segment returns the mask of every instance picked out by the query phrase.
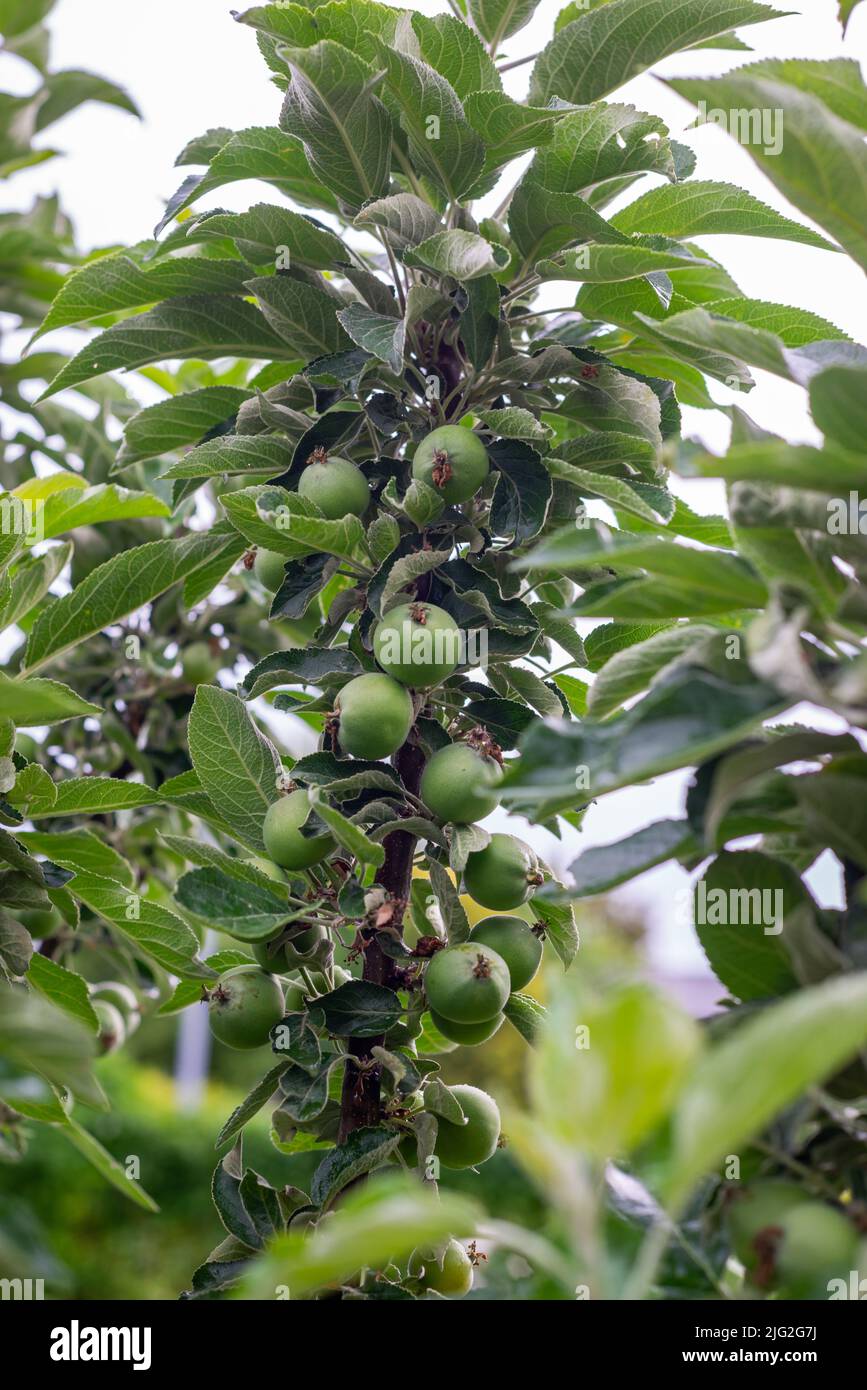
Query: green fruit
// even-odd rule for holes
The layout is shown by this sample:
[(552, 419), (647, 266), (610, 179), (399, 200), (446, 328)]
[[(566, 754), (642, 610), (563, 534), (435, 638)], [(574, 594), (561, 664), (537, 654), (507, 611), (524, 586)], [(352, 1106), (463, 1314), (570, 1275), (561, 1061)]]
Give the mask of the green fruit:
[(496, 808), (499, 798), (496, 788), (503, 775), (500, 763), (465, 744), (456, 743), (440, 749), (432, 755), (423, 772), (420, 788), (421, 799), (439, 820), (456, 824), (470, 824), (485, 818)]
[(307, 868), (319, 862), (329, 854), (334, 847), (334, 840), (330, 834), (306, 833), (302, 830), (311, 813), (309, 794), (306, 789), (300, 788), (271, 803), (265, 816), (262, 829), (263, 838), (267, 852), (274, 862), (285, 869), (296, 870)]
[(307, 963), (321, 942), (326, 939), (328, 934), (326, 928), (320, 923), (314, 923), (286, 940), (284, 946), (284, 952), (287, 963), (291, 967), (296, 967), (300, 964)]
[(16, 912), (17, 919), (35, 939), (42, 940), (54, 933), (62, 923), (61, 915), (52, 909), (30, 909)]
[(405, 742), (413, 721), (413, 702), (407, 690), (386, 674), (366, 673), (353, 679), (339, 691), (335, 704), (339, 719), (339, 742), (344, 751), (354, 757), (375, 760), (390, 756)]
[(275, 937), (265, 941), (251, 943), (251, 951), (254, 958), (261, 969), (272, 974), (284, 974), (287, 969), (287, 964), (283, 944), (276, 942)]
[(120, 1010), (114, 1005), (105, 1000), (97, 999), (93, 1002), (93, 1007), (99, 1021), (98, 1043), (104, 1054), (114, 1051), (124, 1043), (126, 1036), (126, 1026)]
[(277, 552), (264, 548), (257, 549), (254, 564), (254, 571), (258, 580), (267, 591), (276, 592), (282, 584), (285, 572), (286, 557)]
[(438, 1031), (450, 1041), (466, 1046), (478, 1045), (486, 1041), (498, 1031), (504, 1021), (504, 1015), (500, 1013), (493, 1018), (479, 1023), (458, 1023), (446, 1018), (431, 1008), (430, 1016)]
[(140, 1007), (138, 997), (130, 987), (120, 982), (112, 981), (105, 981), (92, 986), (90, 992), (94, 1001), (98, 999), (114, 1006), (120, 1013), (124, 1021), (127, 1036), (139, 1026), (141, 1020)]
[(794, 1183), (780, 1179), (769, 1179), (754, 1183), (744, 1191), (732, 1189), (730, 1204), (727, 1209), (726, 1219), (734, 1253), (748, 1271), (753, 1272), (767, 1257), (765, 1235), (774, 1240), (773, 1232), (780, 1232), (783, 1218), (792, 1210), (808, 1200), (800, 1187)]
[(464, 872), (464, 884), (471, 897), (482, 906), (499, 912), (512, 910), (520, 906), (530, 898), (534, 889), (542, 880), (535, 854), (529, 846), (515, 837), (499, 833), (492, 835), (489, 845), (482, 850), (470, 854)]
[(297, 983), (290, 981), (286, 987), (285, 992), (285, 1007), (287, 1012), (303, 1012), (306, 1006), (307, 995), (303, 986)]
[(450, 1239), (444, 1249), (438, 1250), (434, 1247), (419, 1247), (412, 1252), (408, 1264), (408, 1274), (419, 1281), (422, 1288), (435, 1291), (443, 1296), (457, 1298), (465, 1296), (471, 1290), (473, 1282), (473, 1264), (464, 1247), (454, 1239)]
[(543, 947), (541, 938), (524, 919), (513, 916), (491, 916), (478, 923), (471, 931), (469, 941), (474, 942), (480, 941), (499, 954), (505, 962), (509, 971), (512, 992), (522, 989), (536, 976), (542, 957)]
[(471, 431), (460, 426), (443, 426), (433, 431), (423, 439), (416, 450), (412, 465), (412, 478), (422, 481), (436, 490), (446, 503), (454, 505), (464, 502), (475, 494), (487, 478), (490, 466), (487, 452), (480, 438)]
[(379, 664), (387, 674), (404, 685), (423, 689), (438, 685), (454, 672), (461, 660), (461, 634), (457, 623), (445, 610), (431, 603), (411, 602), (392, 608), (376, 627), (374, 638), (374, 653)]
[(29, 762), (37, 761), (40, 747), (37, 741), (27, 734), (20, 731), (16, 733), (14, 744), (14, 751)]
[(852, 1225), (840, 1211), (822, 1202), (806, 1201), (789, 1211), (782, 1219), (782, 1234), (776, 1250), (775, 1261), (778, 1286), (784, 1297), (804, 1299), (827, 1297), (827, 1282), (833, 1278), (847, 1278), (851, 1269), (856, 1268), (858, 1237)]
[(207, 642), (202, 641), (192, 643), (182, 654), (182, 672), (184, 681), (190, 685), (195, 685), (211, 683), (220, 667), (220, 659), (213, 654), (210, 646)]
[(431, 1009), (456, 1023), (477, 1024), (494, 1019), (502, 1010), (510, 995), (510, 980), (508, 968), (502, 958), (487, 945), (467, 942), (440, 950), (428, 964), (425, 977), (425, 990)]
[(370, 501), (370, 490), (366, 479), (358, 467), (349, 460), (338, 456), (328, 456), (324, 450), (315, 450), (301, 475), (298, 487), (298, 494), (318, 505), (325, 517), (332, 520), (341, 519), (347, 515), (361, 516), (368, 508)]
[(435, 1152), (444, 1166), (454, 1169), (474, 1167), (488, 1160), (497, 1149), (501, 1126), (499, 1110), (493, 1098), (478, 1088), (467, 1085), (457, 1085), (449, 1088), (462, 1107), (466, 1121), (464, 1125), (456, 1125), (439, 1116)]
[(239, 1050), (255, 1048), (267, 1044), (271, 1030), (284, 1017), (284, 998), (282, 989), (275, 978), (254, 965), (242, 965), (225, 972), (209, 995), (209, 1023), (213, 1035), (226, 1045)]

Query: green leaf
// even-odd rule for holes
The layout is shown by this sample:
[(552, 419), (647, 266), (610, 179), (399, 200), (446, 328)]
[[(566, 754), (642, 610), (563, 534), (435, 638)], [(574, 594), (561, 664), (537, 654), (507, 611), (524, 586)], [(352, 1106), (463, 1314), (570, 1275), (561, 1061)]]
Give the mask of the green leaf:
[(331, 677), (341, 684), (351, 677), (361, 674), (362, 668), (357, 658), (346, 648), (319, 648), (311, 646), (275, 652), (261, 659), (245, 676), (239, 690), (246, 699), (252, 699), (280, 685), (312, 685), (321, 686), (331, 683)]
[(450, 276), (461, 281), (469, 281), (488, 274), (496, 274), (508, 267), (511, 257), (507, 249), (490, 243), (482, 237), (468, 231), (455, 229), (438, 233), (406, 252), (404, 258), (406, 264), (432, 270), (439, 274)]
[(288, 1061), (279, 1063), (270, 1069), (229, 1117), (223, 1126), (215, 1142), (215, 1148), (222, 1148), (224, 1144), (235, 1138), (252, 1118), (258, 1113), (278, 1089), (280, 1078), (289, 1065)]
[(180, 394), (139, 411), (126, 425), (124, 440), (117, 457), (115, 468), (119, 470), (132, 464), (202, 440), (216, 427), (229, 424), (245, 400), (250, 399), (251, 391), (229, 386), (212, 386)]
[(509, 231), (517, 247), (524, 257), (524, 267), (531, 268), (539, 261), (551, 256), (563, 247), (573, 242), (603, 242), (624, 243), (628, 240), (619, 230), (609, 223), (580, 194), (560, 192), (547, 189), (537, 180), (532, 165), (518, 185), (510, 203), (508, 218)]
[(284, 900), (282, 906), (273, 893), (260, 886), (225, 874), (217, 867), (204, 867), (189, 871), (181, 876), (175, 888), (175, 899), (181, 907), (211, 924), (214, 928), (245, 942), (267, 941), (291, 915)]
[(209, 360), (223, 356), (291, 360), (296, 354), (280, 334), (273, 329), (256, 307), (244, 299), (223, 295), (198, 295), (167, 300), (152, 309), (124, 320), (107, 329), (81, 350), (57, 375), (38, 399), (44, 400), (61, 390), (78, 385), (108, 372), (130, 369), (173, 358), (193, 358)]
[(94, 525), (110, 521), (134, 519), (145, 517), (169, 517), (172, 509), (162, 500), (149, 492), (128, 490), (115, 484), (101, 484), (81, 490), (73, 488), (57, 493), (48, 499), (43, 512), (44, 539), (51, 539), (79, 527)]
[(59, 817), (63, 818), (80, 815), (103, 815), (111, 812), (158, 804), (163, 798), (161, 794), (142, 784), (118, 778), (86, 776), (85, 777), (64, 779), (56, 784), (57, 796), (50, 806), (40, 809), (35, 818)]
[(538, 896), (542, 899), (576, 899), (604, 893), (673, 858), (681, 859), (699, 851), (698, 841), (686, 820), (660, 820), (619, 841), (586, 850), (568, 866), (573, 883), (565, 889), (553, 884), (545, 885)]
[(684, 624), (663, 630), (614, 654), (600, 671), (588, 693), (588, 709), (594, 718), (605, 718), (633, 696), (646, 689), (653, 679), (686, 653), (715, 634), (718, 630), (706, 625)]
[(85, 71), (71, 69), (47, 74), (41, 93), (45, 95), (40, 103), (36, 119), (36, 130), (41, 131), (84, 103), (91, 100), (118, 107), (137, 117), (141, 115), (133, 100), (123, 88), (99, 76)]
[(277, 127), (251, 127), (233, 134), (212, 158), (206, 174), (189, 176), (169, 201), (164, 216), (154, 232), (157, 236), (168, 223), (201, 197), (224, 185), (241, 180), (260, 179), (277, 187), (283, 194), (304, 206), (336, 210), (337, 204), (333, 194), (323, 185), (311, 178), (309, 160), (301, 142)]
[(181, 538), (154, 541), (117, 554), (94, 570), (69, 593), (59, 599), (41, 614), (31, 632), (26, 651), (26, 675), (146, 604), (205, 563), (221, 540), (202, 532), (189, 533)]
[[(286, 1056), (300, 1068), (311, 1074), (317, 1074), (320, 1069), (322, 1052), (319, 1039), (311, 1024), (307, 1013), (293, 1013), (288, 1014), (272, 1031), (272, 1044), (273, 1050)], [(284, 1095), (289, 1096), (293, 1088), (292, 1082), (288, 1080), (282, 1088)], [(301, 1119), (305, 1117), (294, 1113), (293, 1118)], [(332, 1063), (330, 1058), (326, 1071), (330, 1070)], [(327, 1084), (325, 1088), (327, 1098)]]
[(460, 944), (468, 939), (470, 932), (470, 926), (456, 887), (445, 868), (437, 860), (429, 860), (429, 870), (431, 887), (436, 898), (445, 931), (450, 945)]
[(314, 787), (310, 793), (311, 803), (319, 817), (331, 831), (338, 843), (352, 855), (361, 861), (379, 867), (385, 862), (385, 852), (381, 845), (375, 843), (359, 828), (323, 799), (319, 789)]
[(396, 375), (400, 375), (404, 367), (404, 350), (406, 326), (402, 319), (378, 313), (358, 302), (354, 302), (338, 313), (337, 318), (352, 340), (380, 360), (386, 363)]
[(157, 903), (149, 901), (122, 884), (95, 874), (78, 872), (70, 884), (70, 890), (92, 910), (132, 940), (134, 945), (171, 972), (189, 980), (205, 980), (213, 977), (214, 972), (197, 958), (198, 942), (193, 932), (180, 918)]
[(661, 186), (650, 190), (613, 216), (612, 223), (626, 234), (660, 234), (679, 239), (716, 234), (733, 234), (782, 239), (831, 250), (837, 249), (818, 233), (791, 220), (762, 202), (751, 194), (733, 185), (709, 180), (691, 180), (684, 183)]
[(202, 220), (195, 228), (196, 239), (205, 241), (229, 238), (233, 240), (240, 255), (247, 261), (256, 265), (273, 264), (279, 257), (284, 269), (298, 265), (321, 270), (332, 270), (350, 263), (350, 252), (337, 235), (306, 216), (273, 204), (257, 203), (244, 212), (213, 214)]
[[(698, 763), (738, 741), (747, 731), (785, 705), (772, 690), (760, 685), (732, 685), (707, 672), (687, 670), (680, 679), (656, 688), (625, 713), (602, 724), (534, 723), (521, 741), (521, 758), (507, 770), (502, 787), (504, 800), (571, 806), (625, 785), (631, 785), (670, 770)], [(574, 780), (579, 767), (590, 768), (590, 787), (578, 794)]]
[(328, 1102), (329, 1078), (334, 1062), (330, 1062), (324, 1066), (315, 1070), (312, 1075), (305, 1067), (294, 1065), (282, 1074), (280, 1088), (282, 1097), (281, 1108), (293, 1120), (299, 1123), (306, 1123), (320, 1115)]
[(83, 699), (67, 686), (58, 682), (40, 678), (15, 680), (0, 672), (0, 717), (10, 718), (19, 728), (59, 722), (72, 718), (101, 713), (101, 707)]
[(391, 118), (374, 91), (371, 71), (368, 65), (343, 45), (325, 39), (309, 48), (281, 48), (278, 53), (288, 64), (292, 79), (281, 114), (281, 126), (301, 141), (315, 176), (349, 209), (356, 210), (368, 200), (377, 198), (387, 193), (390, 172)]
[[(19, 921), (0, 907), (0, 979), (4, 978), (4, 972), (13, 977), (19, 977), (25, 975), (34, 956), (34, 947), (29, 932)], [(6, 875), (0, 878), (1, 884)]]
[(641, 111), (630, 105), (600, 102), (566, 113), (553, 129), (550, 138), (537, 155), (533, 167), (533, 177), (545, 187), (560, 193), (583, 193), (585, 197), (608, 181), (645, 171), (661, 174), (672, 181), (678, 176), (666, 125), (659, 117)]
[(103, 1092), (93, 1076), (91, 1068), (96, 1051), (96, 1041), (92, 1033), (76, 1020), (59, 1011), (40, 996), (30, 991), (12, 989), (0, 982), (0, 1056), (27, 1075), (42, 1077), (54, 1086), (70, 1091), (84, 1103), (103, 1110), (108, 1108)]
[(351, 342), (335, 316), (340, 303), (319, 286), (280, 275), (260, 277), (247, 282), (247, 289), (257, 297), (264, 317), (282, 340), (284, 349), (278, 356), (300, 356), (307, 359), (343, 351)]
[(28, 982), (54, 1005), (82, 1023), (95, 1034), (99, 1032), (99, 1020), (90, 1001), (87, 983), (81, 975), (36, 952), (31, 958), (27, 974)]
[(415, 11), (412, 15), (412, 28), (419, 42), (422, 57), (427, 64), (449, 82), (462, 102), (473, 94), (487, 90), (502, 91), (502, 78), (492, 59), (476, 33), (462, 20), (450, 15), (439, 14), (429, 18)]
[(370, 1037), (386, 1033), (400, 1018), (401, 1006), (396, 994), (382, 985), (354, 980), (344, 984), (334, 991), (318, 998), (311, 1007), (311, 1012), (322, 1015), (328, 1032), (336, 1036), (351, 1036)]
[[(345, 1195), (326, 1231), (323, 1225), (311, 1235), (290, 1232), (271, 1243), (267, 1254), (254, 1264), (244, 1286), (245, 1297), (272, 1298), (275, 1286), (286, 1285), (297, 1298), (328, 1285), (340, 1284), (362, 1267), (383, 1268), (392, 1260), (404, 1260), (417, 1245), (439, 1244), (451, 1235), (468, 1235), (478, 1228), (479, 1210), (465, 1199), (445, 1190), (436, 1196), (402, 1174), (380, 1175), (375, 1184), (363, 1185)], [(373, 1154), (378, 1153), (378, 1140), (373, 1142)]]
[(534, 1047), (538, 1045), (539, 1038), (547, 1017), (545, 1007), (530, 996), (520, 993), (512, 993), (505, 1006), (504, 1013), (506, 1018), (529, 1045)]
[(573, 907), (569, 904), (558, 903), (552, 899), (537, 902), (535, 898), (531, 903), (531, 910), (536, 920), (543, 925), (548, 936), (565, 969), (569, 969), (579, 949), (579, 934)]
[(131, 887), (135, 881), (134, 873), (127, 861), (107, 842), (89, 829), (79, 828), (52, 833), (29, 831), (20, 832), (19, 837), (22, 843), (32, 851), (43, 855), (52, 862), (74, 872), (83, 871), (114, 879)]
[(329, 1151), (320, 1163), (313, 1176), (311, 1194), (313, 1202), (321, 1208), (327, 1207), (341, 1190), (358, 1177), (382, 1165), (399, 1144), (401, 1136), (399, 1132), (382, 1127), (368, 1127), (354, 1130), (345, 1142)]
[(263, 853), (262, 825), (267, 808), (278, 799), (278, 778), (282, 776), (282, 768), (274, 747), (256, 728), (243, 702), (235, 695), (211, 685), (199, 685), (189, 719), (188, 734), (191, 759), (203, 789), (244, 843)]
[(544, 279), (565, 280), (576, 280), (586, 283), (618, 282), (650, 274), (683, 268), (684, 262), (702, 263), (678, 249), (678, 243), (671, 250), (659, 250), (639, 245), (598, 245), (589, 243), (576, 251), (566, 251), (558, 261), (544, 260), (537, 263), (537, 271)]
[(400, 193), (367, 203), (354, 219), (355, 225), (362, 228), (377, 227), (386, 231), (392, 244), (399, 249), (420, 244), (428, 239), (441, 229), (441, 223), (435, 211), (429, 203), (413, 194)]
[(856, 453), (862, 449), (867, 432), (867, 366), (839, 366), (829, 368), (816, 374), (809, 385), (810, 409), (814, 422), (823, 433), (837, 444)]
[(293, 449), (289, 441), (276, 435), (224, 435), (209, 441), (190, 451), (181, 459), (172, 464), (161, 477), (171, 479), (203, 479), (232, 474), (262, 473), (266, 477), (287, 470), (291, 463)]
[(377, 41), (378, 65), (385, 68), (387, 84), (400, 110), (400, 121), (409, 143), (410, 152), (416, 168), (435, 183), (451, 199), (457, 201), (473, 185), (481, 170), (484, 160), (484, 148), (481, 140), (467, 120), (457, 94), (448, 82), (426, 63)]
[(491, 52), (495, 53), (505, 39), (510, 37), (524, 27), (531, 19), (538, 5), (539, 0), (468, 0), (469, 13), (477, 29), (490, 46)]
[(98, 1171), (103, 1178), (130, 1200), (147, 1211), (154, 1213), (159, 1212), (159, 1207), (137, 1180), (129, 1176), (127, 1171), (103, 1146), (103, 1145), (70, 1115), (60, 1131), (87, 1161)]
[[(639, 518), (655, 527), (660, 524), (660, 518), (654, 510), (644, 499), (633, 484), (617, 477), (610, 477), (583, 469), (565, 461), (553, 458), (546, 460), (548, 471), (554, 477), (572, 485), (581, 497), (598, 497), (607, 502), (617, 512), (622, 511)], [(561, 544), (556, 538), (566, 539), (565, 532), (554, 532), (554, 544)]]
[(696, 885), (694, 895), (694, 917), (696, 932), (714, 973), (734, 998), (744, 1001), (772, 998), (797, 988), (798, 983), (786, 945), (793, 915), (800, 911), (813, 918), (812, 903), (797, 874), (786, 864), (758, 852), (724, 852), (714, 859)]
[(55, 329), (75, 324), (83, 324), (109, 314), (150, 305), (169, 298), (207, 294), (242, 294), (248, 267), (236, 260), (220, 260), (195, 256), (164, 260), (144, 267), (124, 253), (98, 257), (72, 274), (66, 280), (30, 342)]
[(72, 544), (68, 543), (50, 549), (39, 557), (29, 556), (17, 566), (8, 591), (4, 597), (0, 590), (0, 631), (17, 622), (33, 609), (55, 581), (65, 567), (72, 555)]
[(867, 973), (849, 974), (795, 994), (747, 1019), (697, 1062), (674, 1109), (674, 1152), (667, 1184), (667, 1205), (679, 1207), (702, 1175), (716, 1168), (726, 1154), (739, 1151), (774, 1118), (807, 1090), (838, 1070), (867, 1041)]
[(512, 99), (499, 91), (488, 90), (470, 93), (464, 100), (465, 115), (473, 128), (480, 136), (485, 146), (484, 166), (478, 183), (470, 192), (470, 196), (480, 196), (489, 190), (496, 178), (497, 171), (518, 156), (550, 139), (556, 122), (562, 119), (563, 112), (560, 108), (529, 107)]
[(829, 110), (815, 95), (766, 77), (752, 76), (747, 68), (716, 79), (669, 79), (669, 86), (693, 103), (703, 99), (711, 109), (780, 111), (784, 136), (777, 152), (772, 145), (745, 144), (746, 150), (784, 196), (795, 206), (836, 238), (862, 268), (867, 269), (867, 168), (862, 133)]
[(531, 76), (529, 101), (543, 106), (554, 97), (584, 105), (606, 95), (663, 58), (736, 27), (778, 17), (779, 12), (750, 0), (722, 0), (710, 6), (703, 0), (611, 0), (566, 25), (554, 37), (538, 57)]

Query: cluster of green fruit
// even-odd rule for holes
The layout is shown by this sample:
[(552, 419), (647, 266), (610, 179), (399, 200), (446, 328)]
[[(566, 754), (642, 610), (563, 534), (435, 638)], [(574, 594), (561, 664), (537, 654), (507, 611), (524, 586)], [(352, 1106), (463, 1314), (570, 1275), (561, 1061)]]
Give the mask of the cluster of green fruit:
[(99, 1021), (98, 1045), (105, 1054), (118, 1049), (138, 1027), (141, 1021), (141, 1011), (138, 997), (131, 987), (116, 981), (104, 981), (90, 986), (91, 1003)]
[(801, 1186), (783, 1179), (768, 1179), (756, 1182), (743, 1191), (728, 1189), (727, 1224), (732, 1247), (754, 1288), (787, 1299), (827, 1299), (832, 1280), (848, 1281), (852, 1270), (867, 1274), (867, 1241), (860, 1239), (854, 1225), (839, 1208), (811, 1197)]

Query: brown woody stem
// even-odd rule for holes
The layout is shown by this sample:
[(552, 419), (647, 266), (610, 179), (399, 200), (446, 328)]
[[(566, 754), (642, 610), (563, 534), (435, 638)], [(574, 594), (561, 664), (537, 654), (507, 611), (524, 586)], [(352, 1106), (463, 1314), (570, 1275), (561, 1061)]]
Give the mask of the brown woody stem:
[[(379, 1124), (381, 1116), (380, 1093), (380, 1070), (378, 1066), (367, 1066), (372, 1060), (372, 1049), (383, 1044), (383, 1035), (372, 1037), (351, 1037), (347, 1049), (361, 1066), (347, 1065), (344, 1072), (338, 1142), (342, 1144), (355, 1129)], [(408, 832), (395, 830), (382, 841), (386, 858), (375, 879), (394, 903), (404, 903), (409, 899), (414, 855), (417, 837)], [(397, 990), (397, 963), (381, 950), (374, 929), (363, 929), (362, 934), (365, 940), (363, 980)], [(417, 745), (406, 742), (395, 755), (395, 766), (407, 791), (417, 796), (425, 757)], [(390, 920), (390, 926), (401, 932), (403, 909)]]

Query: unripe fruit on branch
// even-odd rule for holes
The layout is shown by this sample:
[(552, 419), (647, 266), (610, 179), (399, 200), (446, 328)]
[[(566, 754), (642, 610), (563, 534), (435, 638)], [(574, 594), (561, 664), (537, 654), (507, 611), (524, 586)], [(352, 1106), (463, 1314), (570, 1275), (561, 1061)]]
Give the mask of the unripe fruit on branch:
[(360, 469), (349, 460), (339, 456), (329, 456), (324, 449), (315, 449), (301, 475), (298, 487), (298, 494), (317, 504), (325, 517), (331, 520), (341, 519), (347, 515), (362, 516), (371, 501), (368, 483)]
[(461, 1024), (477, 1024), (492, 1020), (501, 1012), (511, 992), (509, 972), (504, 960), (487, 945), (467, 942), (440, 950), (431, 960), (425, 973), (425, 990), (429, 1004), (436, 1013)]
[(759, 1180), (744, 1190), (735, 1187), (728, 1191), (729, 1203), (726, 1209), (726, 1220), (734, 1253), (749, 1273), (755, 1272), (766, 1260), (781, 1231), (783, 1218), (793, 1209), (808, 1200), (804, 1190), (793, 1182), (781, 1179)]
[(430, 1015), (437, 1030), (448, 1040), (464, 1046), (479, 1045), (495, 1035), (504, 1021), (503, 1013), (495, 1015), (492, 1019), (477, 1023), (459, 1023), (446, 1018), (435, 1010), (431, 1008)]
[(541, 938), (525, 920), (515, 916), (495, 915), (484, 919), (472, 929), (469, 940), (473, 943), (481, 942), (499, 954), (505, 962), (509, 971), (512, 992), (522, 989), (533, 979), (537, 972), (542, 959), (543, 945)]
[(447, 504), (456, 505), (468, 500), (477, 492), (487, 478), (490, 468), (487, 452), (479, 437), (464, 427), (450, 425), (437, 428), (423, 439), (416, 450), (412, 465), (412, 477), (435, 489)]
[(784, 1297), (805, 1299), (827, 1297), (827, 1282), (833, 1278), (847, 1278), (850, 1270), (855, 1267), (858, 1239), (854, 1227), (842, 1213), (831, 1206), (819, 1201), (807, 1201), (792, 1209), (782, 1220), (782, 1234), (775, 1255), (777, 1284)]
[[(324, 925), (319, 922), (313, 922), (287, 939), (284, 948), (284, 955), (289, 967), (294, 968), (301, 964), (309, 963), (321, 942), (327, 939), (328, 933)], [(293, 924), (293, 930), (299, 925)]]
[(286, 557), (277, 552), (264, 548), (259, 548), (256, 553), (254, 564), (254, 571), (258, 580), (267, 591), (276, 592), (281, 586), (285, 573)]
[(218, 655), (214, 655), (209, 644), (203, 641), (197, 641), (186, 648), (182, 655), (182, 670), (183, 678), (187, 684), (194, 685), (211, 683), (220, 667), (220, 659)]
[(377, 625), (374, 636), (374, 652), (377, 662), (389, 676), (406, 686), (424, 689), (438, 685), (454, 672), (460, 661), (460, 630), (456, 622), (444, 609), (429, 603), (414, 601), (392, 608)]
[(454, 1124), (439, 1117), (435, 1153), (446, 1167), (456, 1169), (475, 1167), (490, 1158), (497, 1149), (501, 1126), (499, 1110), (493, 1098), (478, 1088), (467, 1085), (457, 1085), (449, 1088), (462, 1107), (466, 1121), (463, 1125)]
[(284, 1017), (284, 998), (282, 989), (275, 978), (253, 965), (242, 965), (225, 972), (209, 995), (208, 1001), (210, 1029), (216, 1038), (233, 1049), (244, 1050), (262, 1046), (269, 1041), (270, 1030)]
[(465, 1296), (471, 1290), (473, 1283), (473, 1264), (465, 1249), (458, 1241), (450, 1239), (444, 1249), (438, 1250), (434, 1247), (419, 1247), (412, 1252), (408, 1264), (409, 1277), (416, 1278), (423, 1289), (430, 1289), (446, 1297), (456, 1298)]
[(425, 804), (440, 821), (458, 824), (471, 824), (483, 819), (496, 808), (499, 798), (496, 788), (503, 775), (501, 766), (494, 758), (488, 757), (464, 743), (456, 743), (438, 750), (430, 758), (423, 772), (420, 787), (420, 795)]
[(126, 1028), (123, 1016), (117, 1007), (105, 1000), (95, 999), (93, 1003), (93, 1007), (99, 1021), (99, 1027), (98, 1040), (100, 1048), (104, 1053), (112, 1052), (122, 1045), (126, 1038)]
[(114, 1006), (119, 1012), (124, 1022), (127, 1037), (139, 1026), (141, 1019), (139, 1000), (132, 988), (120, 982), (112, 981), (105, 981), (92, 985), (90, 992), (94, 1003), (99, 1000)]
[(270, 858), (283, 869), (298, 870), (307, 868), (321, 861), (334, 847), (334, 840), (330, 834), (303, 834), (302, 829), (312, 810), (307, 789), (300, 788), (280, 798), (269, 806), (265, 816), (262, 829), (263, 839)]
[(493, 835), (488, 846), (469, 855), (464, 872), (464, 883), (467, 891), (476, 902), (495, 911), (509, 911), (524, 904), (542, 880), (535, 854), (527, 844), (513, 836), (498, 833)]
[(335, 711), (339, 717), (338, 739), (342, 750), (354, 757), (376, 760), (390, 756), (405, 742), (413, 721), (413, 703), (408, 691), (388, 675), (377, 673), (366, 673), (351, 680), (340, 691), (335, 702)]

